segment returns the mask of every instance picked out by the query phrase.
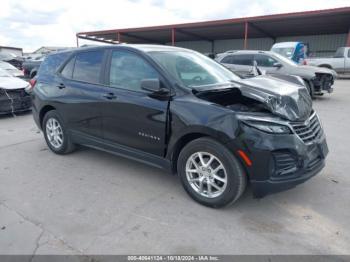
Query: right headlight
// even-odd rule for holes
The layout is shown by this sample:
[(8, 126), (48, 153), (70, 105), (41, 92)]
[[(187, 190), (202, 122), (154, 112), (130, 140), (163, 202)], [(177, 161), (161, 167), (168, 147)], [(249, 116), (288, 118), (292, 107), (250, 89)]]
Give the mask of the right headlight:
[(262, 121), (249, 120), (245, 120), (244, 123), (249, 126), (257, 129), (264, 132), (272, 134), (291, 134), (292, 132), (290, 128), (288, 126), (275, 123), (268, 122)]

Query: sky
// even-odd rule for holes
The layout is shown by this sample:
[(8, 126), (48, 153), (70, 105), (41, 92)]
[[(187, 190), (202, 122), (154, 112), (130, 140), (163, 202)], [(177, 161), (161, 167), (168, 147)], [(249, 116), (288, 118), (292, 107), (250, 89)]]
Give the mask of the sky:
[[(98, 30), (126, 28), (201, 21), (242, 17), (311, 10), (350, 6), (350, 0), (295, 0), (291, 1), (283, 0), (214, 0), (140, 0), (66, 0), (1, 0), (0, 9), (0, 46), (7, 46), (22, 47), (25, 52), (31, 52), (42, 46), (76, 46), (75, 34), (78, 32)], [(89, 42), (79, 41), (83, 44)]]

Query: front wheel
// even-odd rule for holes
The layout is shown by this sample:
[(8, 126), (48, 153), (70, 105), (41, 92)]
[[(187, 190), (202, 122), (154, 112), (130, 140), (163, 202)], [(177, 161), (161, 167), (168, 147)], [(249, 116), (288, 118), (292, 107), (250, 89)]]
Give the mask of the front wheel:
[(75, 149), (75, 145), (71, 141), (70, 137), (60, 117), (56, 111), (52, 110), (45, 114), (43, 121), (42, 127), (47, 145), (54, 153), (59, 154), (66, 154), (71, 152)]
[(186, 145), (180, 153), (178, 160), (177, 167), (178, 173), (181, 179), (184, 188), (191, 197), (198, 202), (204, 205), (212, 207), (222, 207), (233, 203), (238, 200), (244, 191), (247, 179), (244, 171), (240, 164), (231, 152), (223, 145), (210, 138), (199, 138)]

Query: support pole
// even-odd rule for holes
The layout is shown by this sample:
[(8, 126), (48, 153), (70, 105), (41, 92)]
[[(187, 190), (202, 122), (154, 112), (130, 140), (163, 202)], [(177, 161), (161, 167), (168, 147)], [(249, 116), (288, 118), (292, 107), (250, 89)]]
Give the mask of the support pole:
[(248, 22), (245, 22), (245, 26), (244, 37), (244, 49), (246, 50), (248, 46)]
[(120, 32), (117, 32), (117, 39), (118, 43), (121, 43), (121, 36)]
[(78, 48), (79, 46), (79, 39), (77, 34), (76, 36), (76, 44)]
[(172, 46), (175, 46), (175, 28), (172, 28), (171, 32), (172, 42)]
[(349, 27), (347, 39), (347, 43), (346, 46), (349, 47), (350, 47), (350, 29)]

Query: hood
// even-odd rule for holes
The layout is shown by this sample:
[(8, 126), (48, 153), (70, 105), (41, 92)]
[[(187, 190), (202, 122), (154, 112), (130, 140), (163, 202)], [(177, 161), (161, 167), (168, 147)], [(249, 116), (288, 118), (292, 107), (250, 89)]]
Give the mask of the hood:
[(293, 84), (287, 81), (277, 79), (270, 76), (260, 76), (242, 80), (236, 83), (240, 84), (239, 88), (243, 96), (253, 99), (261, 103), (272, 113), (288, 120), (293, 121), (304, 121), (310, 116), (312, 109), (312, 101), (307, 89), (301, 85)]
[(19, 89), (24, 88), (28, 86), (28, 82), (25, 81), (16, 77), (0, 77), (0, 89), (11, 90), (15, 89)]
[(336, 72), (335, 71), (324, 67), (320, 67), (307, 65), (298, 65), (298, 68), (301, 73), (304, 72), (315, 73), (313, 74), (317, 73), (332, 74), (330, 75), (336, 76)]
[(23, 72), (15, 68), (13, 69), (6, 69), (7, 72), (11, 75), (16, 77), (20, 77), (23, 76)]

